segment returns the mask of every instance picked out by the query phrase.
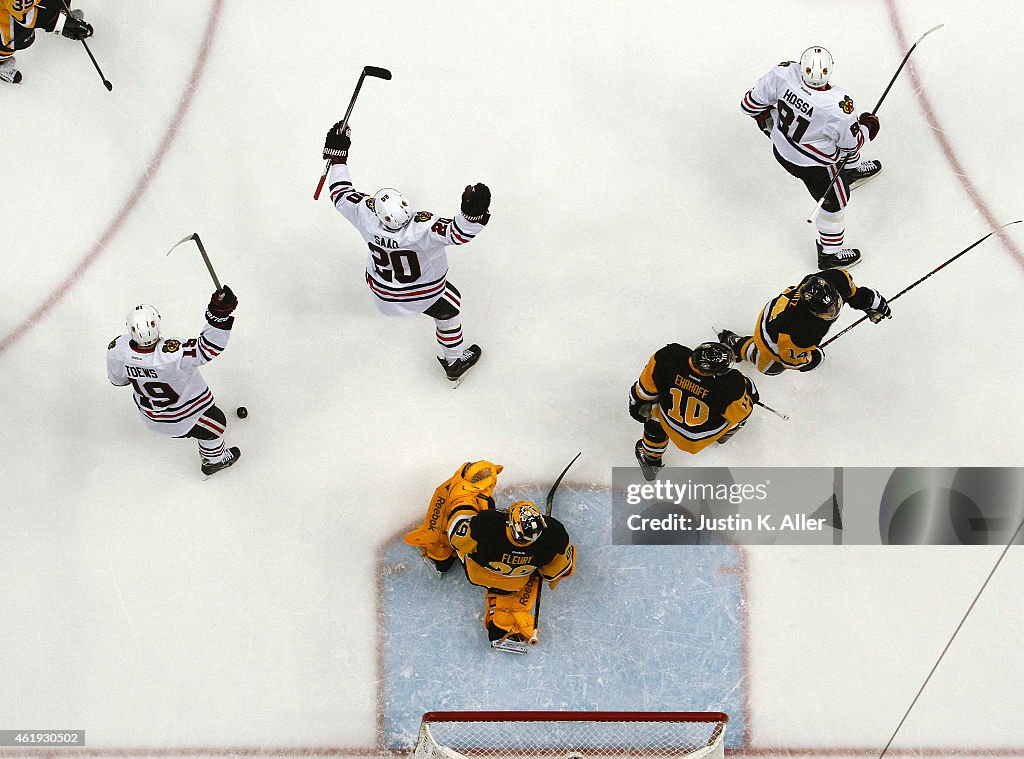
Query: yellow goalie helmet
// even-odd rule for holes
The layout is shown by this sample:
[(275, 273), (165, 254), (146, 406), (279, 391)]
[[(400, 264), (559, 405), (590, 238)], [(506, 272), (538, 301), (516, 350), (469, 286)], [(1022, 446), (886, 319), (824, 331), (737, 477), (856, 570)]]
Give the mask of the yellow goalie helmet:
[(520, 500), (513, 503), (508, 510), (507, 527), (510, 539), (519, 544), (526, 544), (534, 542), (547, 526), (544, 517), (533, 502), (526, 500)]

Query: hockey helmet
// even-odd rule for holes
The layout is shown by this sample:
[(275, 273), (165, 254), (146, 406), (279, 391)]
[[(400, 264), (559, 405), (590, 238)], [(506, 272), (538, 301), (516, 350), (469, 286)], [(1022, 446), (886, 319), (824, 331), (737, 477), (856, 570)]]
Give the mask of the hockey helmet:
[(833, 58), (827, 49), (819, 46), (812, 46), (804, 51), (800, 58), (800, 72), (802, 80), (808, 87), (817, 88), (823, 88), (827, 86), (833, 69)]
[(800, 300), (805, 303), (809, 311), (820, 318), (830, 321), (836, 319), (840, 311), (843, 301), (835, 286), (822, 277), (818, 276), (813, 276), (800, 287)]
[(139, 304), (133, 308), (126, 318), (126, 323), (131, 339), (141, 347), (147, 347), (155, 344), (160, 338), (161, 316), (153, 306), (146, 304)]
[(408, 200), (402, 193), (393, 188), (382, 188), (373, 195), (373, 206), (374, 212), (383, 225), (390, 231), (398, 231), (407, 225), (412, 217)]
[(701, 374), (718, 377), (727, 373), (736, 359), (734, 352), (726, 345), (716, 342), (707, 342), (699, 345), (693, 351), (691, 357), (692, 366)]
[(546, 527), (546, 521), (537, 507), (533, 502), (526, 500), (515, 501), (508, 509), (507, 528), (511, 539), (518, 543), (532, 543), (537, 539)]

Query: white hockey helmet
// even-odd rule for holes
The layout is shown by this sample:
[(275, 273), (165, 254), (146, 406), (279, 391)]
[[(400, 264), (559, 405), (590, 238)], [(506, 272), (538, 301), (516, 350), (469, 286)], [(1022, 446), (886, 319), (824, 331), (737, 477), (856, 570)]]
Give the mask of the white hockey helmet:
[(833, 68), (833, 58), (828, 50), (819, 46), (812, 46), (804, 51), (800, 58), (800, 72), (803, 82), (808, 86), (814, 88), (822, 88), (828, 84)]
[(132, 340), (141, 347), (147, 347), (156, 343), (160, 338), (161, 316), (153, 306), (146, 304), (141, 304), (134, 307), (125, 320)]
[(403, 228), (410, 222), (412, 215), (407, 198), (400, 192), (393, 188), (382, 188), (375, 193), (373, 198), (374, 212), (384, 226), (391, 231), (397, 231)]

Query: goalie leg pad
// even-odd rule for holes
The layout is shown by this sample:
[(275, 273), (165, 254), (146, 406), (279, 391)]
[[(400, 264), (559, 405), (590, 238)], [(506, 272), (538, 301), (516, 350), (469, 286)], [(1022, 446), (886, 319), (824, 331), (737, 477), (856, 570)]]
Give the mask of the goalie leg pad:
[(533, 635), (535, 622), (533, 612), (539, 585), (539, 578), (533, 575), (522, 589), (513, 593), (500, 593), (489, 589), (487, 593), (484, 623), (493, 642), (495, 635), (506, 638), (517, 636), (528, 639)]

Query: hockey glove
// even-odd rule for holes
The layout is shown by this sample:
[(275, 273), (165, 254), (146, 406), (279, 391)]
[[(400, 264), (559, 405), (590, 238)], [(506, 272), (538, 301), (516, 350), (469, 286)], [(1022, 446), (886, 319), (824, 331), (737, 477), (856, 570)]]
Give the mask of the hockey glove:
[(226, 285), (212, 295), (205, 317), (210, 325), (223, 329), (230, 329), (233, 322), (232, 313), (238, 305), (237, 298), (231, 289)]
[(876, 292), (871, 305), (864, 310), (870, 320), (874, 323), (878, 323), (885, 318), (892, 318), (891, 309), (886, 300), (881, 294)]
[(878, 117), (871, 113), (865, 112), (860, 114), (858, 121), (858, 123), (866, 129), (870, 140), (874, 140), (880, 129), (880, 123)]
[(636, 421), (640, 423), (645, 423), (651, 418), (653, 407), (653, 403), (638, 403), (630, 396), (629, 407), (629, 412), (631, 417)]
[(343, 164), (347, 163), (348, 153), (351, 143), (351, 130), (347, 125), (344, 134), (339, 132), (342, 122), (338, 122), (330, 128), (325, 139), (325, 143), (323, 153), (323, 158), (329, 161), (333, 164)]
[(480, 183), (466, 187), (461, 200), (461, 212), (470, 221), (486, 224), (489, 217), (488, 213), (491, 196), (489, 188), (485, 184)]
[(80, 9), (74, 9), (66, 16), (61, 34), (66, 38), (76, 41), (82, 41), (92, 36), (94, 32), (93, 27), (84, 20), (84, 12)]
[(770, 138), (773, 127), (773, 120), (770, 108), (754, 117), (756, 123), (758, 127), (764, 134)]

